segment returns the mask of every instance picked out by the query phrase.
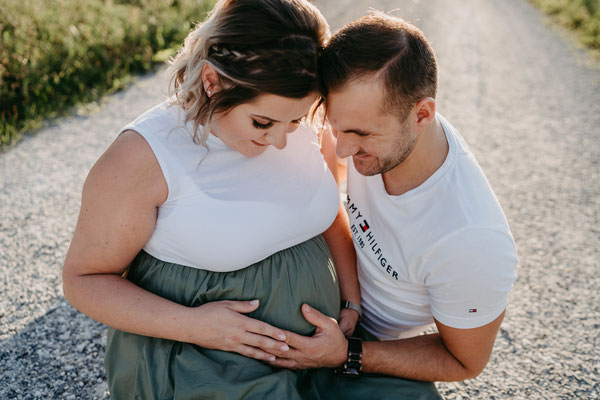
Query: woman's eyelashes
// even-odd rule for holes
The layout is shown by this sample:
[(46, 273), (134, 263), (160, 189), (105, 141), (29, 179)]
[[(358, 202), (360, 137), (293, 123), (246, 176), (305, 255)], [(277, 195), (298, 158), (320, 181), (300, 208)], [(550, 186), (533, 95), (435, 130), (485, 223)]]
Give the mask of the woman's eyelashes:
[(258, 129), (268, 129), (272, 127), (273, 126), (273, 122), (271, 121), (263, 124), (253, 119), (253, 126)]
[[(261, 123), (254, 119), (252, 119), (253, 126), (258, 129), (262, 129), (265, 130), (271, 128), (274, 124), (273, 120), (266, 123)], [(301, 118), (297, 120), (291, 121), (291, 123), (295, 125), (299, 125), (303, 121), (304, 117)]]

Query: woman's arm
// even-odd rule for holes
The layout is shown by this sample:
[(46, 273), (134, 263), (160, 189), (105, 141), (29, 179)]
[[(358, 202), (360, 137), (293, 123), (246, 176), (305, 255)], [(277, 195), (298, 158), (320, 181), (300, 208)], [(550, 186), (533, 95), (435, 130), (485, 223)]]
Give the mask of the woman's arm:
[[(356, 255), (350, 230), (348, 217), (340, 198), (338, 213), (332, 225), (325, 231), (323, 235), (332, 254), (339, 280), (341, 296), (343, 300), (347, 300), (356, 304), (360, 304), (360, 293), (356, 269)], [(323, 155), (339, 186), (338, 164), (335, 150), (335, 141), (329, 129), (323, 129), (321, 141)], [(342, 309), (340, 313), (339, 324), (344, 334), (351, 335), (359, 318), (358, 312), (350, 309)]]
[(91, 170), (84, 186), (81, 209), (75, 232), (63, 267), (63, 284), (65, 297), (74, 307), (96, 320), (117, 329), (143, 335), (193, 343), (203, 347), (231, 351), (255, 358), (270, 359), (269, 349), (282, 347), (286, 344), (272, 338), (285, 338), (282, 331), (265, 323), (239, 314), (252, 311), (259, 306), (249, 301), (241, 302), (225, 301), (208, 303), (199, 307), (185, 307), (144, 290), (122, 277), (124, 271), (150, 237), (155, 227), (158, 207), (167, 199), (168, 188), (158, 162), (146, 141), (137, 133), (129, 131), (124, 133), (114, 142)]

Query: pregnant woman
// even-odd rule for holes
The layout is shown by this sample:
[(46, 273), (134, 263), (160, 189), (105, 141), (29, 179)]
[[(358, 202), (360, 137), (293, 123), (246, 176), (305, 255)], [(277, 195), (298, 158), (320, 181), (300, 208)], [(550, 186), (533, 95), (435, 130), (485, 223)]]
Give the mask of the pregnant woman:
[(105, 362), (110, 392), (114, 399), (165, 399), (316, 398), (320, 397), (308, 371), (292, 371), (270, 367), (271, 349), (286, 349), (284, 329), (309, 336), (315, 329), (300, 315), (301, 304), (308, 303), (338, 321), (346, 333), (351, 333), (359, 317), (353, 309), (339, 310), (341, 299), (359, 303), (352, 244), (334, 177), (326, 165), (336, 165), (331, 136), (317, 137), (304, 121), (318, 98), (318, 56), (328, 36), (328, 26), (319, 11), (306, 0), (224, 0), (217, 3), (207, 20), (190, 33), (172, 64), (171, 96), (122, 129), (117, 138), (92, 168), (84, 186), (80, 216), (63, 270), (64, 292), (69, 302), (82, 312), (109, 326)]

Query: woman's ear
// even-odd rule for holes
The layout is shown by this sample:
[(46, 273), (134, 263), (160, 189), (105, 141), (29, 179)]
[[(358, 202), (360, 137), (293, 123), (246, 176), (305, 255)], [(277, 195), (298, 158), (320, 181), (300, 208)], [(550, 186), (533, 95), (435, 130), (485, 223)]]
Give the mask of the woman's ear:
[(201, 75), (203, 88), (207, 96), (210, 97), (216, 93), (221, 90), (220, 78), (218, 73), (212, 65), (205, 64), (202, 69)]

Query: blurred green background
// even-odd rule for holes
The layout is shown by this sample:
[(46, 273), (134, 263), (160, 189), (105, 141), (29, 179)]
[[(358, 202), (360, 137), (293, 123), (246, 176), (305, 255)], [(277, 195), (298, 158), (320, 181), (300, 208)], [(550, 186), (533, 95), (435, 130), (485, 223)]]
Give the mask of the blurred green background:
[[(23, 132), (37, 129), (44, 119), (59, 115), (76, 103), (89, 101), (124, 87), (131, 79), (132, 74), (147, 71), (173, 54), (194, 24), (204, 19), (208, 10), (212, 8), (215, 0), (0, 0), (0, 150), (16, 142)], [(561, 23), (576, 32), (582, 43), (594, 49), (600, 49), (600, 0), (530, 0)]]
[(72, 105), (96, 99), (103, 94), (112, 92), (125, 86), (133, 74), (150, 70), (155, 65), (163, 62), (176, 51), (194, 24), (204, 19), (215, 0), (0, 0), (0, 147), (14, 143), (24, 131), (38, 128), (44, 119), (58, 115)]
[(554, 17), (559, 23), (575, 32), (582, 44), (596, 50), (600, 50), (600, 0), (530, 0), (533, 4), (537, 5), (540, 9)]

